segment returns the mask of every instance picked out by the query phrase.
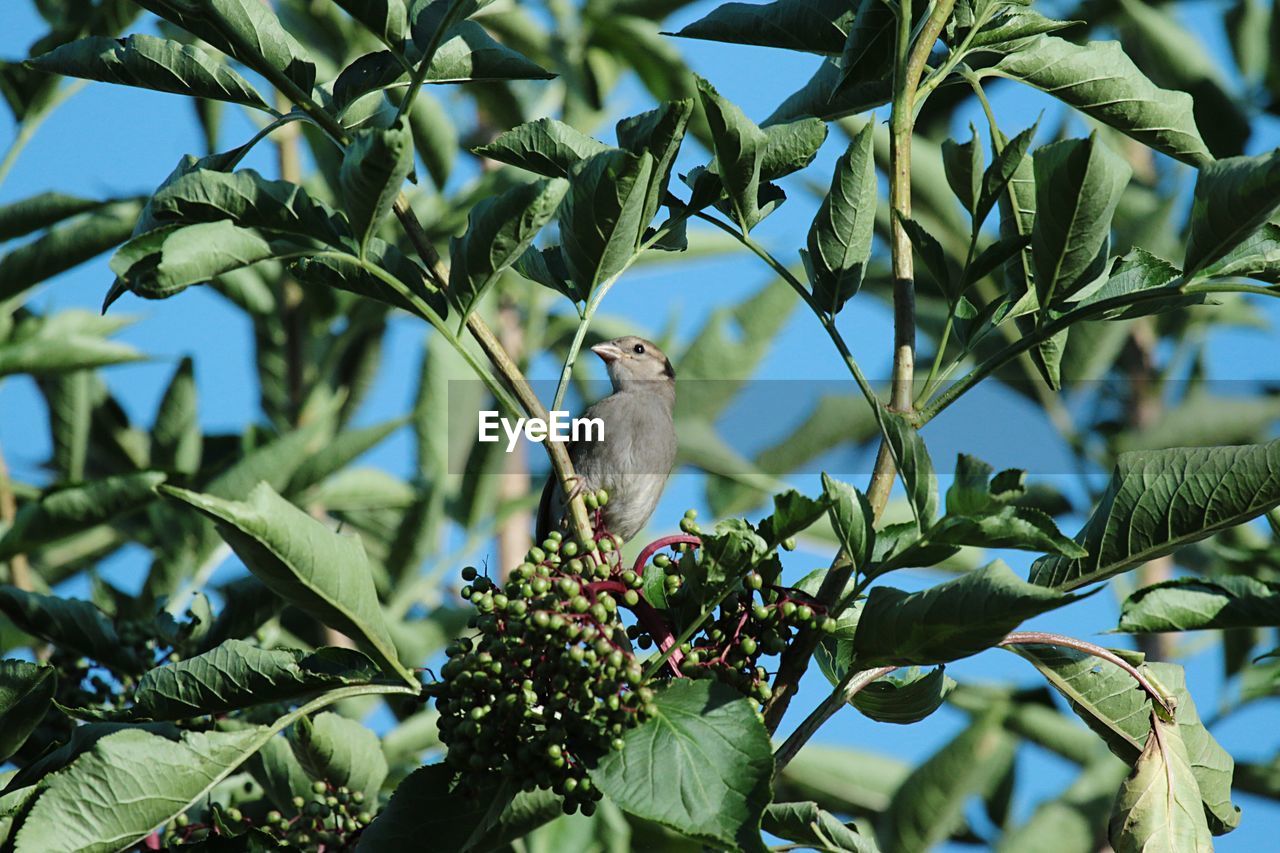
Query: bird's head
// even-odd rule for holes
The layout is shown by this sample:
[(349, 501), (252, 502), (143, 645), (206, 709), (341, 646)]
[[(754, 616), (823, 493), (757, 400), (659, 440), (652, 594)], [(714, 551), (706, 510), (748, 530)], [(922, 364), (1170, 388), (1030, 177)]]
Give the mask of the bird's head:
[(639, 388), (674, 389), (675, 372), (669, 359), (654, 343), (636, 336), (624, 336), (592, 346), (592, 351), (604, 361), (613, 387), (617, 391)]

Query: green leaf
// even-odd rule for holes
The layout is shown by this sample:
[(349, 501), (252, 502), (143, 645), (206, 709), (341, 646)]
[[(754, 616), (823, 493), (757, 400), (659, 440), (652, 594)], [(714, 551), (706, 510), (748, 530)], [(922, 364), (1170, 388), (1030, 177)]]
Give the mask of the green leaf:
[(1109, 828), (1109, 841), (1117, 853), (1138, 853), (1198, 851), (1213, 851), (1213, 844), (1204, 813), (1200, 806), (1198, 789), (1178, 727), (1152, 715), (1153, 731), (1130, 776), (1120, 788)]
[(936, 516), (938, 504), (938, 486), (936, 474), (923, 439), (919, 432), (898, 415), (888, 411), (884, 416), (884, 425), (898, 465), (908, 498), (914, 507), (921, 525), (928, 526)]
[(51, 226), (74, 216), (92, 211), (111, 203), (98, 200), (69, 195), (53, 191), (47, 191), (4, 205), (0, 207), (0, 242), (11, 240)]
[(182, 0), (138, 0), (138, 5), (175, 24), (270, 79), (279, 75), (287, 79), (304, 94), (311, 95), (316, 78), (316, 67), (304, 47), (286, 31), (270, 7), (256, 0), (206, 0), (195, 6)]
[(698, 78), (699, 94), (710, 126), (717, 171), (724, 185), (736, 221), (745, 233), (762, 218), (759, 206), (759, 195), (762, 176), (761, 166), (766, 142), (765, 133), (746, 117), (741, 109), (724, 98), (705, 80)]
[(878, 192), (872, 142), (873, 124), (869, 121), (852, 140), (844, 155), (837, 162), (829, 192), (824, 198), (809, 230), (807, 239), (808, 265), (814, 298), (820, 307), (834, 315), (859, 291), (870, 256)]
[(222, 536), (253, 573), (278, 595), (362, 644), (387, 672), (397, 675), (416, 686), (418, 680), (400, 665), (381, 610), (364, 550), (358, 537), (339, 535), (281, 497), (265, 482), (253, 490), (245, 504), (169, 487), (162, 490), (165, 495), (192, 506), (213, 520)]
[(1156, 150), (1195, 166), (1201, 166), (1213, 160), (1193, 119), (1193, 100), (1189, 94), (1157, 88), (1134, 64), (1117, 42), (1091, 42), (1081, 45), (1052, 36), (1041, 35), (1027, 41), (982, 72), (1019, 81), (1052, 95), (1070, 106)]
[(542, 118), (518, 126), (502, 133), (490, 143), (473, 150), (478, 155), (545, 176), (567, 178), (578, 164), (610, 149), (610, 147), (562, 122), (549, 118)]
[(300, 764), (313, 779), (323, 780), (334, 786), (362, 792), (365, 797), (375, 801), (388, 772), (388, 766), (377, 735), (359, 722), (331, 712), (324, 712), (311, 719), (303, 717), (287, 732), (292, 748)]
[(165, 226), (130, 240), (112, 258), (111, 267), (120, 280), (106, 298), (107, 306), (120, 295), (121, 287), (143, 298), (156, 299), (167, 298), (191, 286), (205, 283), (225, 273), (242, 269), (272, 258), (286, 259), (321, 251), (326, 247), (311, 240), (262, 229), (240, 227), (227, 220), (184, 226)]
[(513, 795), (509, 785), (481, 790), (478, 794), (461, 790), (453, 786), (455, 770), (443, 763), (421, 766), (399, 784), (390, 801), (370, 826), (361, 834), (357, 850), (364, 852), (413, 848), (429, 838), (433, 846), (462, 853), (500, 849), (562, 814), (561, 799), (551, 792), (542, 789)]
[(941, 147), (944, 168), (949, 186), (956, 197), (972, 216), (975, 212), (984, 188), (984, 157), (976, 128), (970, 123), (971, 139), (967, 142), (959, 143), (951, 139), (943, 140)]
[(879, 722), (898, 724), (910, 724), (925, 719), (940, 707), (948, 695), (956, 686), (956, 682), (944, 673), (945, 667), (939, 666), (926, 672), (913, 668), (899, 675), (887, 675), (862, 688), (849, 702), (864, 715)]
[(1136, 590), (1123, 603), (1118, 627), (1120, 631), (1136, 633), (1260, 627), (1280, 627), (1280, 586), (1243, 575), (1224, 575), (1204, 578), (1186, 577), (1155, 584)]
[(650, 223), (664, 200), (672, 171), (694, 109), (694, 99), (686, 98), (676, 101), (663, 102), (658, 108), (619, 121), (616, 130), (620, 146), (637, 154), (647, 150), (654, 158), (654, 166), (651, 174), (642, 221)]
[(160, 469), (191, 475), (199, 469), (202, 455), (203, 437), (199, 422), (193, 360), (189, 356), (181, 360), (162, 397), (151, 432), (151, 462)]
[(554, 216), (570, 185), (565, 179), (555, 178), (517, 186), (499, 196), (483, 200), (470, 211), (467, 232), (461, 237), (452, 239), (450, 253), (450, 290), (464, 315), (469, 314), (479, 300), (505, 270), (517, 261), (530, 246), (539, 232)]
[(803, 169), (812, 162), (828, 134), (827, 123), (817, 118), (807, 117), (791, 121), (771, 124), (762, 128), (765, 138), (764, 149), (761, 156), (761, 181), (772, 181)]
[(0, 541), (0, 559), (27, 552), (46, 544), (102, 523), (114, 520), (142, 507), (155, 498), (154, 488), (165, 480), (165, 475), (156, 471), (112, 476), (81, 485), (67, 487), (50, 492), (37, 501), (24, 505)]
[(1090, 552), (1086, 558), (1044, 557), (1032, 564), (1030, 578), (1034, 584), (1069, 590), (1106, 579), (1188, 544), (1256, 517), (1280, 504), (1280, 440), (1264, 444), (1207, 448), (1180, 448), (1119, 454), (1110, 483), (1091, 516), (1074, 540)]
[[(1111, 751), (1127, 763), (1134, 763), (1149, 740), (1153, 707), (1150, 697), (1129, 674), (1114, 664), (1073, 649), (1027, 644), (1010, 649), (1037, 667), (1053, 687), (1067, 698), (1073, 711), (1104, 740)], [(1188, 753), (1211, 831), (1219, 835), (1230, 831), (1239, 823), (1239, 811), (1230, 801), (1233, 762), (1231, 756), (1213, 738), (1200, 720), (1194, 701), (1186, 689), (1182, 668), (1173, 664), (1147, 663), (1138, 668), (1151, 681), (1175, 710), (1175, 719)]]
[[(352, 255), (340, 253), (328, 253), (322, 256), (305, 256), (297, 258), (289, 269), (300, 282), (342, 290), (375, 300), (416, 314), (420, 310), (417, 304), (424, 304), (442, 317), (448, 315), (448, 303), (443, 293), (430, 282), (424, 269), (395, 246), (375, 237), (370, 240), (363, 260)], [(409, 293), (416, 297), (416, 302), (402, 295), (398, 290), (370, 271), (369, 265), (374, 265), (398, 280)]]
[(136, 87), (206, 99), (234, 103), (269, 112), (269, 106), (251, 84), (224, 62), (195, 46), (142, 34), (136, 34), (123, 39), (92, 37), (69, 43), (28, 61), (27, 65), (41, 71), (79, 78)]
[(838, 542), (857, 568), (864, 569), (870, 560), (875, 539), (875, 533), (873, 525), (874, 513), (866, 496), (855, 487), (831, 477), (824, 472), (822, 476), (823, 489), (828, 503), (828, 515)]
[(1105, 274), (1112, 217), (1132, 171), (1127, 163), (1107, 147), (1095, 133), (1087, 139), (1069, 139), (1043, 146), (1035, 151), (1034, 162), (1037, 212), (1032, 231), (1032, 249), (1035, 265), (1035, 281), (1040, 307), (1057, 306)]
[(924, 266), (937, 285), (948, 304), (956, 304), (959, 300), (960, 294), (957, 286), (959, 278), (958, 271), (937, 238), (931, 234), (917, 221), (907, 218), (900, 218), (900, 223), (907, 234), (916, 252), (924, 262)]
[(86, 311), (70, 309), (46, 318), (29, 314), (15, 326), (7, 342), (0, 343), (0, 377), (13, 374), (27, 373), (37, 377), (48, 377), (70, 372), (142, 360), (144, 356), (132, 346), (107, 340), (107, 336), (132, 321), (101, 317)]
[(402, 45), (409, 33), (408, 11), (406, 0), (335, 0), (345, 11), (362, 24), (382, 42), (390, 46)]
[(642, 219), (654, 159), (647, 152), (637, 156), (621, 150), (610, 150), (595, 155), (577, 167), (570, 181), (570, 189), (560, 205), (558, 216), (563, 257), (568, 273), (579, 292), (591, 294), (596, 287), (619, 274), (631, 260), (646, 223)]
[[(999, 200), (1005, 196), (1010, 183), (1020, 171), (1030, 171), (1023, 168), (1028, 148), (1037, 131), (1039, 120), (1033, 125), (1006, 142), (983, 173), (981, 179), (981, 188), (973, 218), (976, 226), (980, 227)], [(1028, 195), (1034, 195), (1033, 188), (1028, 187)], [(1030, 219), (1025, 233), (1030, 233)], [(1004, 235), (1004, 222), (1001, 226), (1002, 236)], [(1031, 176), (1027, 175), (1028, 183)]]
[(373, 128), (361, 131), (352, 141), (343, 157), (339, 178), (346, 209), (358, 242), (362, 249), (366, 247), (382, 220), (386, 217), (413, 165), (413, 143), (411, 134), (402, 121), (386, 129)]
[(653, 718), (624, 735), (625, 749), (608, 753), (590, 773), (593, 782), (623, 810), (709, 843), (748, 850), (763, 850), (759, 821), (771, 797), (772, 756), (769, 738), (750, 703), (735, 690), (716, 681), (680, 679), (656, 694), (657, 713)]
[(1076, 557), (1088, 556), (1085, 549), (1061, 533), (1050, 516), (1032, 507), (1006, 506), (973, 516), (946, 516), (928, 530), (927, 537), (930, 543), (988, 548), (1006, 548)]
[[(436, 50), (424, 82), (438, 84), (492, 81), (551, 79), (554, 75), (519, 53), (498, 43), (477, 23), (466, 21), (453, 28), (452, 33)], [(411, 78), (401, 57), (391, 51), (378, 51), (360, 57), (346, 67), (333, 83), (332, 109), (339, 114), (346, 113), (343, 120), (350, 126), (355, 120), (347, 110), (366, 96), (384, 89), (408, 87)], [(383, 100), (381, 96), (361, 104), (374, 109), (381, 108)], [(412, 50), (406, 58), (416, 64), (419, 56)]]
[(884, 849), (906, 853), (922, 853), (945, 840), (952, 832), (964, 826), (963, 808), (969, 799), (990, 789), (1013, 757), (1016, 741), (1001, 725), (1002, 709), (996, 709), (976, 719), (957, 736), (912, 771), (895, 793), (877, 833)]
[(1216, 161), (1200, 169), (1195, 188), (1183, 267), (1189, 277), (1209, 266), (1241, 244), (1268, 219), (1280, 204), (1280, 150), (1253, 157), (1235, 157)]
[(1280, 283), (1280, 225), (1268, 222), (1220, 258), (1203, 269), (1196, 277), (1201, 278), (1238, 276), (1256, 279), (1270, 283)]
[(1117, 259), (1109, 274), (1098, 282), (1101, 286), (1096, 289), (1089, 288), (1075, 295), (1081, 307), (1132, 293), (1168, 288), (1169, 301), (1147, 302), (1103, 314), (1104, 319), (1123, 319), (1142, 314), (1155, 313), (1166, 308), (1180, 306), (1189, 301), (1203, 300), (1202, 296), (1182, 294), (1176, 286), (1181, 280), (1181, 271), (1166, 261), (1140, 248), (1134, 248), (1129, 254)]
[(820, 54), (838, 54), (842, 51), (853, 15), (848, 3), (837, 0), (775, 0), (764, 4), (729, 2), (714, 9), (704, 17), (687, 25), (674, 35), (680, 37), (746, 45), (753, 45)]
[(843, 823), (833, 815), (821, 809), (813, 802), (783, 802), (770, 804), (764, 813), (763, 829), (770, 834), (821, 851), (849, 851), (853, 853), (875, 853), (878, 849), (873, 838), (863, 835), (856, 825)]
[(294, 472), (285, 491), (289, 494), (297, 494), (321, 482), (333, 474), (340, 471), (405, 425), (406, 421), (398, 418), (368, 427), (343, 431), (326, 444), (320, 451), (305, 458)]
[(15, 853), (54, 853), (58, 851), (90, 851), (104, 853), (132, 845), (157, 826), (177, 815), (200, 798), (258, 748), (271, 729), (263, 725), (232, 732), (185, 732), (179, 741), (135, 729), (120, 730), (102, 738), (63, 771), (50, 777), (45, 789), (31, 809), (16, 836)]
[[(0, 301), (10, 299), (37, 284), (75, 267), (128, 239), (131, 235), (141, 207), (136, 201), (122, 201), (104, 205), (82, 217), (53, 227), (36, 239), (12, 249), (0, 259)], [(39, 215), (34, 211), (22, 217)], [(14, 224), (15, 229), (28, 226)]]
[(147, 668), (148, 662), (141, 661), (133, 650), (122, 644), (114, 626), (98, 608), (86, 601), (24, 591), (12, 586), (0, 586), (0, 611), (22, 631), (80, 655), (96, 660), (126, 674), (138, 674)]
[(52, 702), (57, 685), (56, 673), (52, 667), (18, 660), (7, 659), (0, 661), (0, 761), (5, 761), (19, 749), (43, 719)]
[(860, 665), (931, 665), (961, 659), (993, 646), (1025, 620), (1069, 603), (1075, 599), (1021, 580), (1000, 560), (920, 592), (908, 593), (891, 587), (877, 586), (871, 590), (860, 617), (853, 645)]
[(216, 715), (258, 705), (292, 702), (338, 686), (370, 683), (378, 677), (378, 670), (366, 656), (352, 649), (325, 648), (312, 652), (283, 649), (266, 649), (238, 639), (231, 639), (200, 655), (149, 670), (138, 683), (132, 706), (121, 713), (119, 718), (130, 720), (181, 720), (211, 714)]
[(229, 172), (203, 167), (198, 162), (183, 162), (153, 195), (139, 224), (139, 234), (167, 225), (186, 225), (230, 220), (240, 226), (266, 229), (342, 248), (352, 245), (351, 232), (339, 214), (298, 185), (288, 181), (267, 179), (252, 169)]

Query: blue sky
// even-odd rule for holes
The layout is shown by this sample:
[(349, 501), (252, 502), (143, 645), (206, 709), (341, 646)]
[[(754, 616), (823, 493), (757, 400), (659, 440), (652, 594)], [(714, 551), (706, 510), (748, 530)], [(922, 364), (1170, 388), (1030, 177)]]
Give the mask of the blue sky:
[[(203, 146), (188, 103), (180, 97), (93, 83), (52, 114), (0, 188), (0, 205), (49, 189), (88, 195), (137, 194), (153, 189), (184, 153), (200, 153)], [(195, 288), (163, 303), (124, 298), (111, 310), (134, 315), (137, 321), (119, 336), (150, 355), (150, 361), (108, 370), (108, 380), (134, 419), (148, 424), (177, 359), (194, 355), (205, 431), (236, 430), (257, 413), (250, 329), (241, 317), (208, 289)], [(684, 263), (637, 267), (611, 292), (602, 311), (657, 329), (670, 322), (685, 342), (714, 310), (746, 297), (771, 279), (754, 257), (735, 255)], [(689, 64), (758, 121), (808, 78), (818, 60), (786, 52), (680, 40)], [(1038, 412), (1006, 393), (983, 396), (996, 430), (965, 417), (943, 418), (926, 431), (935, 460), (945, 471), (958, 449), (974, 452), (1000, 467), (1036, 465), (1051, 437)], [(818, 740), (880, 751), (914, 762), (924, 758), (953, 735), (966, 717), (945, 708), (925, 723), (904, 728), (875, 723), (847, 709), (822, 731)], [(31, 382), (19, 378), (0, 384), (0, 445), (17, 477), (39, 482), (49, 450), (46, 415)], [(845, 369), (814, 320), (797, 309), (756, 374), (756, 378), (845, 380)], [(412, 399), (424, 328), (407, 317), (392, 322), (383, 369), (358, 421), (371, 424), (405, 412)], [(826, 184), (844, 143), (834, 132), (811, 169), (784, 182), (790, 199), (755, 235), (786, 261), (794, 258), (817, 204), (803, 181)], [(1234, 331), (1211, 340), (1208, 350), (1210, 375), (1222, 380), (1274, 380), (1278, 354), (1273, 329)], [(840, 315), (841, 329), (867, 375), (887, 376), (891, 338), (889, 312), (873, 298), (863, 297)], [(1214, 733), (1240, 758), (1267, 760), (1280, 748), (1275, 699), (1232, 717)], [(97, 310), (111, 280), (104, 257), (62, 276), (40, 289), (33, 302), (45, 310), (77, 306)], [(1116, 594), (1108, 591), (1036, 621), (1031, 625), (1119, 645), (1124, 639), (1096, 637), (1116, 623)], [(1029, 747), (1022, 752), (1017, 813), (1025, 819), (1038, 797), (1062, 789), (1073, 767), (1042, 751)], [(1217, 841), (1221, 850), (1257, 850), (1274, 841), (1267, 828), (1280, 819), (1280, 806), (1240, 795), (1245, 814), (1241, 829)], [(1034, 671), (1012, 655), (995, 651), (953, 665), (948, 671), (961, 680), (1036, 683)], [(1052, 120), (1062, 112), (1056, 102), (1010, 85), (993, 88), (993, 103), (1005, 129), (1027, 127), (1043, 109)], [(0, 53), (16, 57), (43, 29), (30, 4), (9, 1), (0, 6)], [(1209, 716), (1223, 695), (1217, 653), (1201, 652), (1189, 662), (1189, 681), (1203, 716)], [(673, 525), (687, 506), (702, 507), (700, 478), (685, 473), (674, 478), (653, 523)], [(411, 440), (401, 433), (361, 461), (406, 475), (412, 464)], [(1220, 57), (1225, 49), (1217, 5), (1197, 3), (1189, 23)], [(624, 82), (616, 103), (617, 112), (597, 134), (611, 141), (613, 119), (648, 108), (652, 100), (633, 82)], [(139, 548), (114, 559), (110, 574), (127, 586), (138, 584), (148, 560)], [(792, 709), (795, 722), (826, 694), (826, 684), (815, 670)], [(829, 554), (801, 549), (787, 561), (794, 578), (827, 562)], [(1276, 121), (1260, 121), (1250, 152), (1265, 151), (1280, 142)], [(249, 126), (230, 109), (223, 130), (224, 149), (248, 136)], [(262, 146), (244, 165), (274, 174), (268, 148)], [(702, 2), (679, 14), (667, 27), (673, 30), (715, 5)], [(917, 587), (936, 581), (936, 575), (895, 575), (894, 585)], [(539, 378), (554, 378), (559, 365), (540, 359), (533, 372)], [(693, 165), (706, 155), (690, 144), (679, 165)], [(816, 475), (794, 477), (796, 488), (814, 490)], [(1026, 571), (1027, 556), (1003, 555), (1017, 570)], [(6, 116), (0, 123), (0, 146), (13, 136)], [(1280, 313), (1268, 304), (1261, 307), (1274, 324)], [(957, 117), (958, 126), (981, 120), (965, 113)], [(978, 810), (970, 811), (976, 826), (986, 825)], [(464, 169), (452, 182), (459, 186), (469, 178)]]

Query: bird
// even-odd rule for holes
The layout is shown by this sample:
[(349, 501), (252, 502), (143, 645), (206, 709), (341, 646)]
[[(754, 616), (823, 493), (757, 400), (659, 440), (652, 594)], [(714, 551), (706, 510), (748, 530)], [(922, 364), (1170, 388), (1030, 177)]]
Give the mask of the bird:
[[(567, 449), (577, 478), (571, 489), (579, 495), (605, 489), (610, 497), (602, 509), (603, 528), (625, 543), (641, 532), (655, 509), (676, 459), (677, 439), (673, 416), (675, 401), (675, 371), (668, 357), (652, 342), (636, 336), (624, 336), (592, 346), (590, 350), (604, 362), (612, 385), (612, 393), (588, 408), (583, 418), (599, 418), (604, 427), (601, 440), (572, 442)], [(569, 524), (566, 497), (553, 471), (543, 489), (536, 522), (537, 542), (543, 542), (553, 530), (566, 530)]]

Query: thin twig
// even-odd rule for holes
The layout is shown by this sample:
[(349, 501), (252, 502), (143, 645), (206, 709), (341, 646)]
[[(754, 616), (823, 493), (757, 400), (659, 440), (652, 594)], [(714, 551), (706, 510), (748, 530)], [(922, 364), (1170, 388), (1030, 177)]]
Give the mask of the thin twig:
[(870, 684), (893, 671), (896, 667), (886, 666), (864, 671), (850, 670), (832, 692), (796, 729), (774, 753), (775, 769), (775, 776), (779, 774), (823, 724), (863, 689)]

